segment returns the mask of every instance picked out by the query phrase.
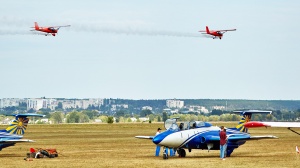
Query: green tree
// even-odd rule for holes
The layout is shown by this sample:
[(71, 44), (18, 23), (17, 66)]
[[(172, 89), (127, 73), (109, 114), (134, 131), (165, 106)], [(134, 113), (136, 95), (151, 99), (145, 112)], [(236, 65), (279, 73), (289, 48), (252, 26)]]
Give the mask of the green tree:
[(220, 120), (220, 116), (218, 115), (212, 115), (210, 116), (209, 117), (209, 121), (219, 121)]
[(51, 118), (51, 116), (50, 112), (48, 112), (38, 111), (37, 114), (45, 115), (45, 118)]
[(140, 113), (141, 118), (142, 117), (145, 117), (151, 114), (152, 114), (151, 110), (147, 109), (146, 110), (142, 110)]
[(296, 120), (299, 120), (300, 118), (300, 109), (297, 109), (297, 111), (295, 111), (295, 116)]
[(125, 122), (125, 118), (124, 117), (120, 117), (119, 120), (120, 123), (124, 123)]
[(272, 114), (267, 114), (266, 116), (266, 120), (271, 121), (272, 121), (273, 117)]
[(155, 117), (154, 114), (151, 114), (147, 117), (149, 117), (149, 121), (154, 121)]
[(213, 109), (211, 113), (211, 115), (219, 115), (223, 114), (223, 111), (221, 110)]
[(105, 115), (99, 117), (103, 123), (107, 123), (108, 119), (108, 116), (103, 116)]
[(157, 119), (158, 122), (161, 122), (161, 116), (159, 115)]
[(49, 108), (42, 108), (38, 110), (43, 113), (47, 113), (51, 112), (51, 109)]
[(205, 121), (203, 122), (209, 121), (208, 116), (200, 115), (198, 117), (198, 121)]
[(63, 113), (61, 112), (55, 112), (53, 113), (52, 113), (50, 118), (52, 119), (54, 123), (58, 124), (63, 122)]
[(27, 111), (27, 103), (23, 102), (20, 102), (19, 104), (19, 108), (18, 106), (19, 111)]
[(62, 102), (59, 102), (57, 107), (54, 109), (62, 111), (63, 109), (63, 107)]
[(99, 114), (98, 111), (94, 110), (90, 111), (92, 110), (84, 110), (82, 113), (88, 116), (90, 120), (91, 119), (96, 119), (94, 118), (98, 117)]
[(163, 116), (162, 116), (164, 123), (168, 118), (168, 116), (166, 112), (163, 112)]
[(76, 112), (70, 112), (67, 116), (67, 123), (79, 123), (80, 116), (79, 116), (78, 112), (74, 111)]
[(111, 124), (115, 121), (114, 120), (113, 116), (109, 116), (107, 122), (107, 123)]
[(32, 113), (36, 111), (32, 108), (27, 111), (28, 113)]
[(79, 117), (79, 119), (78, 123), (84, 123), (89, 122), (89, 119), (88, 115), (87, 115), (83, 113), (78, 113)]
[(116, 117), (126, 116), (125, 115), (125, 110), (120, 110), (116, 112)]

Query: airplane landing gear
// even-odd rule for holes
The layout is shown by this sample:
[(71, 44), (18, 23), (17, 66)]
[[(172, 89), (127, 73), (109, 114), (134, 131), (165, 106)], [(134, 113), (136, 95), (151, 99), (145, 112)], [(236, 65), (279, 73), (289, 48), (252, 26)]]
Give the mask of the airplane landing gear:
[(168, 159), (168, 155), (165, 153), (163, 153), (163, 159)]
[(168, 152), (165, 150), (167, 150), (165, 146), (163, 149), (163, 159), (168, 159)]
[(186, 155), (186, 151), (183, 149), (181, 148), (177, 150), (177, 151), (179, 155), (179, 157), (185, 157)]

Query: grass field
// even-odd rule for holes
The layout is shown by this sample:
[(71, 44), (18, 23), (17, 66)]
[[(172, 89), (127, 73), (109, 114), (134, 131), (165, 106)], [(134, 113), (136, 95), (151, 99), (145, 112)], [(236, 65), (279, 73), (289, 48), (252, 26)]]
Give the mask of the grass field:
[[(24, 138), (37, 141), (34, 143), (20, 143), (12, 147), (4, 148), (0, 153), (1, 167), (97, 167), (193, 167), (264, 167), (299, 167), (300, 163), (300, 155), (295, 153), (295, 146), (300, 144), (300, 136), (284, 128), (267, 128), (250, 129), (251, 135), (274, 135), (279, 137), (279, 139), (250, 141), (235, 150), (230, 157), (223, 161), (219, 159), (219, 151), (193, 150), (190, 154), (186, 149), (187, 155), (185, 158), (171, 157), (167, 160), (163, 160), (162, 157), (154, 157), (155, 147), (151, 140), (139, 139), (133, 137), (137, 135), (154, 135), (158, 127), (164, 128), (162, 123), (154, 123), (150, 124), (146, 123), (119, 124), (72, 124), (50, 125), (29, 125), (25, 134)], [(60, 155), (56, 158), (51, 158), (35, 159), (32, 161), (25, 161), (23, 160), (30, 147), (37, 148), (56, 148)], [(215, 125), (223, 125), (229, 127), (233, 127), (237, 123), (212, 123)], [(6, 125), (0, 125), (1, 129), (5, 129)], [(294, 129), (300, 132), (300, 129)]]

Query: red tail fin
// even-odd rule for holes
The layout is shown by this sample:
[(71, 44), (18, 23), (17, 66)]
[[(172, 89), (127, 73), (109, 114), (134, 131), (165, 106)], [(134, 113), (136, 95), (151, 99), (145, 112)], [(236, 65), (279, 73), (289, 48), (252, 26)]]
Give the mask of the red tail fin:
[(34, 22), (35, 26), (35, 30), (38, 30), (39, 28), (38, 23), (36, 22)]
[(206, 33), (209, 34), (210, 32), (208, 26), (206, 26)]

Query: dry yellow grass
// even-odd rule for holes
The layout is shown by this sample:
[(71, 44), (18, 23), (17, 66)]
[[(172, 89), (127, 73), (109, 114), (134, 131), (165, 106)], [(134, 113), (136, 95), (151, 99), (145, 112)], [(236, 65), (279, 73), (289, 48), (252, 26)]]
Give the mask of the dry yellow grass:
[[(134, 136), (139, 135), (154, 135), (158, 127), (163, 128), (163, 123), (154, 123), (150, 124), (146, 123), (130, 124), (72, 124), (50, 125), (29, 125), (24, 138), (35, 140), (35, 143), (20, 143), (15, 146), (3, 149), (0, 153), (1, 167), (99, 167), (196, 167), (273, 167), (298, 167), (300, 163), (300, 155), (296, 155), (295, 146), (300, 144), (300, 136), (284, 128), (262, 128), (250, 130), (253, 135), (274, 135), (279, 137), (279, 139), (271, 140), (250, 141), (233, 152), (231, 157), (223, 161), (219, 159), (219, 151), (193, 150), (190, 154), (187, 150), (186, 158), (171, 157), (167, 160), (163, 160), (162, 157), (154, 157), (155, 147), (151, 140), (136, 139)], [(56, 148), (60, 155), (56, 158), (51, 158), (35, 159), (32, 161), (25, 161), (23, 160), (30, 147)], [(214, 123), (214, 125), (223, 125), (231, 127), (237, 123)], [(0, 129), (7, 128), (3, 124)]]

